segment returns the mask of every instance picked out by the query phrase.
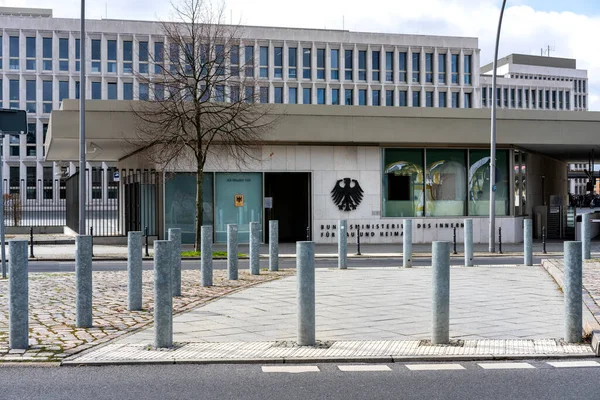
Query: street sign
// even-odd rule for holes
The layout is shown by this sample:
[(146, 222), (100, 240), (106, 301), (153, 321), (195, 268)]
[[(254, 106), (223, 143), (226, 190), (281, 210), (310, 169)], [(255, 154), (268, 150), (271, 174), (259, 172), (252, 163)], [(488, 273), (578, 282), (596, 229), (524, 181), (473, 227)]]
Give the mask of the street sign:
[(118, 172), (114, 172), (113, 175), (113, 181), (115, 182), (119, 182), (120, 180), (120, 173)]
[(4, 109), (0, 109), (0, 131), (7, 133), (27, 133), (27, 118), (25, 110)]
[(267, 209), (272, 209), (273, 207), (273, 198), (271, 197), (265, 197), (264, 200), (264, 208)]

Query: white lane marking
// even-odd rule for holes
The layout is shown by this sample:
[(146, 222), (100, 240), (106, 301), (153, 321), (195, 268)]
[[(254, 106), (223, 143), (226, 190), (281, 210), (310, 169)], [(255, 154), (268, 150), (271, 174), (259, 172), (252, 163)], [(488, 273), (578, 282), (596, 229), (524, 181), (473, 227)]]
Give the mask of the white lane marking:
[(559, 368), (563, 368), (584, 367), (596, 367), (600, 366), (600, 363), (599, 363), (595, 361), (562, 361), (558, 362), (548, 362), (548, 364), (554, 367)]
[(269, 373), (294, 373), (315, 372), (320, 372), (319, 368), (316, 366), (305, 366), (300, 365), (296, 366), (262, 366), (262, 371)]
[(484, 369), (536, 369), (533, 365), (527, 363), (519, 362), (498, 362), (494, 363), (479, 363), (478, 365)]
[(391, 371), (391, 368), (386, 365), (339, 365), (338, 367), (340, 371), (349, 372), (365, 372), (386, 371)]
[(463, 370), (465, 369), (462, 365), (458, 364), (406, 364), (406, 367), (414, 371), (425, 371), (432, 370), (430, 371), (447, 370)]

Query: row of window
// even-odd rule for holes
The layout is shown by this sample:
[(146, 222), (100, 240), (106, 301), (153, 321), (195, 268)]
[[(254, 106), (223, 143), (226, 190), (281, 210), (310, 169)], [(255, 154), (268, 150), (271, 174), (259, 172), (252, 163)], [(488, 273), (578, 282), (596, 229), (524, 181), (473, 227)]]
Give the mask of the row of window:
[[(567, 110), (571, 110), (570, 99), (570, 91), (542, 89), (500, 88), (496, 88), (496, 107), (513, 108)], [(491, 107), (492, 103), (492, 90), (489, 86), (482, 88), (482, 96), (481, 98), (483, 107)], [(575, 107), (578, 107), (577, 96), (575, 96)]]
[[(24, 156), (29, 157), (37, 157), (37, 124), (34, 122), (29, 122), (27, 126), (27, 132), (24, 138), (24, 148), (25, 152)], [(4, 157), (21, 157), (21, 137), (17, 135), (7, 135), (8, 147), (8, 153), (6, 154), (2, 153)], [(43, 131), (42, 136), (42, 143), (45, 142), (48, 127), (48, 123), (44, 122), (42, 126)], [(4, 142), (0, 140), (0, 152), (4, 151), (3, 146)], [(42, 146), (43, 152), (45, 156), (45, 148)]]

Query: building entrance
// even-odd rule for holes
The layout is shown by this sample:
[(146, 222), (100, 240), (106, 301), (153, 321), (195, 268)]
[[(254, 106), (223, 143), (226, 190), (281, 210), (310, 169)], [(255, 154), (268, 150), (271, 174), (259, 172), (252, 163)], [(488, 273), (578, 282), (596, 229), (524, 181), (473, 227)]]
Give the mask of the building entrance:
[(265, 173), (265, 198), (272, 198), (272, 209), (265, 209), (264, 220), (265, 242), (268, 242), (269, 229), (268, 220), (279, 220), (279, 242), (291, 242), (307, 240), (307, 229), (308, 231), (308, 237), (312, 237), (311, 230), (311, 173)]

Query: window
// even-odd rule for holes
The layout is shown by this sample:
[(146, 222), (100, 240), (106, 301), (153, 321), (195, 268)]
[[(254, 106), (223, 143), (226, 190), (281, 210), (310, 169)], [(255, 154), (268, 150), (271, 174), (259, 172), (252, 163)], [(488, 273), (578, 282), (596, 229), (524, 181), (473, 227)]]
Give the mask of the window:
[(345, 97), (345, 105), (353, 105), (353, 89), (345, 89), (344, 93)]
[(564, 91), (563, 93), (562, 91), (558, 93), (558, 108), (561, 110), (563, 110), (563, 101)]
[(36, 81), (34, 80), (27, 80), (26, 83), (26, 109), (27, 113), (31, 113), (35, 114), (36, 112)]
[(524, 89), (524, 107), (526, 108), (530, 108), (529, 95), (529, 89)]
[(19, 80), (15, 80), (11, 79), (10, 81), (9, 79), (9, 98), (10, 102), (9, 107), (12, 109), (19, 109), (20, 107), (19, 103), (20, 101), (20, 93)]
[(426, 176), (428, 180), (428, 186), (426, 192), (425, 215), (433, 217), (448, 216), (461, 216), (466, 215), (467, 201), (467, 183), (466, 179), (467, 171), (466, 167), (467, 163), (466, 150), (430, 149), (426, 149)]
[(134, 73), (133, 72), (133, 42), (131, 41), (123, 41), (123, 73), (128, 74)]
[(358, 98), (359, 104), (360, 106), (364, 106), (367, 105), (367, 93), (366, 89), (359, 89), (358, 92)]
[(412, 52), (412, 66), (413, 70), (412, 75), (412, 82), (415, 83), (419, 83), (420, 81), (420, 53), (416, 52)]
[(464, 93), (463, 97), (464, 101), (464, 108), (472, 108), (471, 99), (471, 93)]
[(69, 39), (67, 38), (59, 38), (59, 71), (68, 71), (69, 69)]
[(586, 91), (586, 82), (584, 79), (582, 82), (582, 92), (585, 93)]
[(402, 90), (400, 91), (399, 92), (399, 106), (403, 107), (407, 107), (408, 106), (407, 99), (407, 91), (403, 90)]
[(3, 46), (1, 45), (2, 43), (2, 35), (0, 35), (0, 65), (0, 70), (2, 70), (3, 61), (2, 56), (3, 52), (2, 48)]
[(164, 85), (160, 83), (155, 83), (154, 86), (154, 99), (160, 101), (164, 100), (165, 96), (164, 95)]
[(303, 48), (303, 78), (306, 79), (311, 79), (311, 49), (309, 48)]
[(380, 99), (381, 91), (379, 90), (372, 90), (372, 105), (375, 106), (380, 106), (381, 104)]
[(261, 85), (259, 95), (259, 99), (260, 103), (268, 103), (269, 97), (269, 88)]
[(566, 91), (565, 94), (565, 108), (566, 110), (570, 110), (570, 91)]
[(91, 183), (92, 199), (102, 199), (102, 189), (103, 173), (103, 169), (96, 167), (92, 167), (91, 172)]
[(438, 83), (442, 84), (446, 84), (446, 54), (439, 54), (438, 57)]
[(76, 42), (75, 47), (75, 53), (76, 63), (75, 68), (76, 72), (79, 72), (80, 70), (80, 60), (81, 44), (80, 39), (76, 39), (75, 42)]
[(465, 55), (464, 58), (464, 68), (463, 66), (464, 72), (464, 81), (465, 85), (471, 85), (472, 83), (472, 74), (471, 76), (472, 68), (471, 63), (472, 59), (472, 55)]
[(9, 36), (9, 69), (14, 71), (15, 70), (19, 70), (19, 36)]
[(311, 88), (303, 88), (303, 104), (311, 104), (311, 96), (312, 98)]
[(169, 53), (170, 71), (173, 73), (177, 73), (178, 69), (180, 65), (179, 54), (179, 49), (178, 45), (174, 43), (170, 43), (169, 49)]
[(366, 63), (367, 52), (365, 51), (359, 51), (358, 54), (358, 80), (361, 81), (366, 81)]
[(92, 82), (91, 84), (92, 94), (91, 92), (92, 98), (92, 99), (99, 100), (101, 99), (101, 82)]
[(43, 113), (51, 113), (53, 106), (52, 101), (53, 103), (53, 84), (51, 80), (45, 80), (44, 79), (42, 88), (43, 94)]
[(268, 47), (264, 46), (260, 46), (260, 77), (263, 78), (268, 78)]
[(54, 182), (53, 173), (53, 167), (49, 167), (43, 166), (43, 199), (48, 200), (53, 199), (53, 180)]
[(321, 79), (319, 80), (325, 79), (325, 49), (317, 49), (317, 79)]
[(392, 90), (386, 90), (386, 106), (394, 106), (394, 91)]
[(515, 90), (516, 89), (512, 88), (510, 90), (511, 102), (510, 100), (511, 108), (515, 108), (516, 100), (516, 95)]
[(235, 103), (239, 103), (240, 101), (240, 87), (236, 85), (230, 87), (230, 91), (229, 96), (230, 102)]
[(458, 70), (459, 72), (459, 55), (457, 54), (451, 54), (451, 83), (454, 84), (458, 84), (459, 82), (459, 75)]
[(556, 90), (553, 90), (552, 93), (552, 109), (556, 109), (557, 107), (557, 94)]
[(372, 56), (372, 80), (375, 81), (380, 81), (380, 51), (373, 51), (371, 52)]
[(254, 103), (255, 101), (255, 91), (253, 86), (246, 86), (245, 89), (245, 96), (244, 101), (248, 103)]
[(36, 70), (36, 37), (26, 37), (26, 70)]
[(75, 81), (75, 99), (80, 99), (80, 85), (79, 81)]
[(386, 52), (386, 82), (393, 82), (393, 59), (394, 61), (393, 52)]
[(274, 50), (274, 77), (277, 78), (283, 78), (283, 48), (281, 47), (275, 47)]
[(283, 102), (283, 87), (274, 87), (274, 102), (280, 104), (284, 103)]
[(340, 105), (340, 89), (339, 89), (336, 88), (331, 90), (331, 99), (332, 105)]
[(140, 74), (148, 74), (149, 72), (149, 67), (148, 63), (149, 57), (149, 53), (148, 42), (146, 41), (142, 41), (140, 42), (139, 43), (139, 52), (138, 57), (139, 65), (138, 69)]
[[(490, 169), (490, 154), (489, 150), (469, 150), (469, 159), (470, 163), (469, 167), (467, 180), (468, 184), (468, 195), (469, 203), (468, 208), (469, 215), (478, 216), (484, 216), (489, 215)], [(509, 190), (508, 183), (508, 150), (497, 150), (496, 155), (496, 172), (495, 180), (496, 190), (495, 194), (496, 210), (496, 215), (508, 215), (509, 202), (508, 197)]]
[(339, 50), (337, 49), (331, 49), (331, 80), (339, 80)]
[(52, 45), (53, 47), (53, 42), (52, 38), (44, 38), (42, 39), (43, 49), (42, 48), (43, 52), (42, 51), (43, 59), (43, 70), (46, 71), (52, 71), (52, 66), (53, 50)]
[(288, 96), (288, 103), (291, 104), (297, 104), (297, 88), (295, 87), (289, 87)]
[(9, 156), (13, 156), (17, 157), (20, 156), (20, 136), (15, 136), (11, 135), (10, 137), (9, 135), (9, 141), (10, 147), (9, 145), (10, 151)]
[(459, 99), (460, 93), (458, 92), (452, 92), (451, 95), (452, 104), (452, 108), (459, 108), (460, 106)]
[(425, 53), (425, 74), (426, 72), (425, 79), (426, 83), (433, 83), (433, 54), (429, 53)]
[(254, 46), (246, 46), (245, 49), (245, 75), (248, 77), (253, 77), (254, 75)]
[(117, 73), (117, 41), (115, 40), (108, 40), (107, 43), (107, 72), (110, 73)]
[(402, 82), (407, 82), (407, 53), (405, 52), (400, 52), (399, 55), (399, 81)]
[(297, 79), (297, 48), (293, 47), (288, 49), (288, 77), (291, 79)]
[(446, 108), (447, 106), (446, 100), (447, 98), (447, 92), (443, 91), (439, 91), (441, 92), (438, 92), (438, 107), (442, 108)]
[(139, 99), (140, 100), (144, 101), (148, 101), (149, 99), (149, 84), (147, 83), (139, 83), (138, 87)]
[(503, 93), (504, 97), (504, 101), (503, 102), (504, 108), (508, 108), (509, 100), (509, 92), (508, 88), (504, 88)]
[(101, 73), (101, 39), (92, 39), (91, 44), (91, 61), (92, 59), (91, 68), (91, 72), (97, 73)]
[(522, 89), (517, 89), (517, 104), (518, 108), (522, 108)]
[(353, 81), (353, 51), (351, 50), (345, 50), (344, 58), (345, 80)]
[(155, 42), (154, 45), (154, 73), (156, 74), (160, 74), (163, 72), (164, 64), (164, 43), (162, 42)]
[(117, 98), (117, 83), (115, 82), (109, 82), (107, 85), (107, 98), (110, 100), (116, 100)]
[(232, 45), (230, 48), (230, 76), (235, 77), (239, 77), (240, 72), (239, 65), (240, 60), (239, 53), (239, 46), (237, 45)]
[(545, 92), (545, 107), (546, 109), (550, 109), (550, 92), (551, 91), (547, 90)]
[(223, 85), (217, 85), (215, 86), (214, 95), (214, 100), (217, 102), (225, 102), (225, 86)]
[(423, 216), (424, 177), (423, 172), (424, 157), (422, 149), (383, 149), (383, 165), (382, 184), (383, 206), (382, 211), (383, 217), (412, 217)]
[(534, 90), (534, 94), (536, 98), (537, 96), (537, 108), (542, 109), (543, 109), (543, 90)]
[[(225, 45), (216, 45), (215, 48), (215, 75), (220, 76), (225, 76)], [(189, 54), (193, 54), (193, 48), (188, 51)], [(190, 72), (191, 74), (191, 67)]]
[(59, 81), (59, 102), (63, 102), (61, 101), (66, 98), (68, 99), (69, 97), (69, 81)]
[(412, 93), (412, 106), (415, 107), (420, 107), (420, 91), (416, 90), (415, 89)]
[(325, 88), (317, 88), (317, 104), (321, 104), (322, 105), (326, 104), (326, 93)]
[(481, 92), (482, 94), (482, 107), (487, 107), (487, 95), (488, 89), (485, 87), (483, 87)]
[(27, 124), (26, 147), (26, 156), (31, 157), (35, 157), (36, 155), (36, 124), (35, 122), (33, 123), (29, 123)]
[(123, 100), (133, 100), (133, 83), (131, 82), (124, 82), (123, 85)]
[(433, 101), (434, 92), (428, 91), (426, 91), (426, 107), (432, 107), (434, 106)]

